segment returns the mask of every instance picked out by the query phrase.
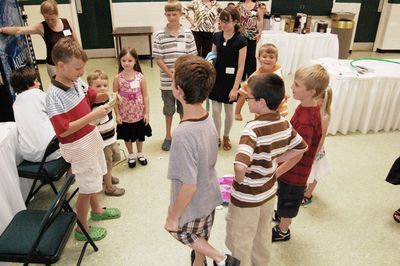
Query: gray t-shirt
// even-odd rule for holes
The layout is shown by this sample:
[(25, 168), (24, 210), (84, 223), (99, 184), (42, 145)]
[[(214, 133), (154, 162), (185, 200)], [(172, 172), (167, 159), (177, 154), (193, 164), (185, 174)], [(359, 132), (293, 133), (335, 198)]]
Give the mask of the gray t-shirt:
[(198, 120), (189, 120), (181, 122), (175, 130), (169, 157), (169, 165), (167, 178), (171, 180), (171, 199), (170, 204), (173, 205), (180, 191), (182, 184), (196, 184), (197, 189), (191, 201), (184, 211), (179, 223), (179, 227), (195, 219), (208, 216), (222, 201), (215, 166), (217, 160), (218, 146), (218, 136), (212, 117), (208, 116)]

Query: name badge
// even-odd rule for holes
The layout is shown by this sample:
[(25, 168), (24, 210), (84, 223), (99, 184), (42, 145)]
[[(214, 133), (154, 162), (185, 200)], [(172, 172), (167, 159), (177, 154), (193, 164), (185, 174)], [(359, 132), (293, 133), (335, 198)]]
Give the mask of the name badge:
[(178, 42), (177, 45), (178, 50), (185, 50), (186, 48), (186, 43), (184, 42)]
[(233, 67), (226, 67), (226, 69), (225, 73), (228, 74), (235, 74), (235, 68)]
[(133, 81), (131, 81), (130, 84), (130, 88), (133, 89), (141, 87), (140, 86), (140, 85), (139, 81), (135, 80)]
[(71, 30), (69, 29), (65, 29), (67, 30), (63, 30), (63, 35), (66, 36), (71, 36), (72, 34)]

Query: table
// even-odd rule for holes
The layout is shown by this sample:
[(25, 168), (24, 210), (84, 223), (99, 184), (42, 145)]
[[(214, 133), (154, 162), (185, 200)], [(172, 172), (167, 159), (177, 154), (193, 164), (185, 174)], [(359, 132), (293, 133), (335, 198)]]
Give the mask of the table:
[(315, 32), (304, 34), (290, 33), (279, 31), (263, 31), (260, 40), (257, 45), (256, 56), (258, 55), (258, 50), (261, 45), (267, 43), (272, 43), (276, 45), (278, 49), (278, 63), (282, 68), (282, 73), (285, 75), (295, 72), (300, 67), (308, 65), (311, 61), (319, 58), (328, 57), (338, 59), (339, 48), (338, 39), (336, 34), (321, 33)]
[(8, 122), (4, 123), (0, 123), (0, 200), (0, 235), (17, 212), (21, 210), (26, 209), (23, 197), (21, 191), (17, 169), (17, 165), (22, 159), (18, 152), (18, 137), (17, 128), (15, 122)]
[[(370, 71), (364, 74), (357, 73), (355, 69), (350, 66), (350, 60), (340, 60), (328, 58), (323, 58), (315, 61), (323, 65), (327, 70), (330, 75), (330, 85), (333, 91), (332, 112), (328, 133), (334, 135), (338, 133), (346, 134), (349, 132), (359, 131), (364, 134), (370, 131), (375, 132), (382, 130), (387, 131), (400, 129), (400, 64), (396, 64), (371, 60), (357, 61), (353, 64), (367, 67)], [(399, 62), (400, 60), (392, 60)]]
[(122, 48), (121, 37), (126, 36), (124, 37), (131, 36), (148, 36), (148, 42), (150, 54), (146, 56), (149, 56), (151, 61), (151, 67), (153, 67), (152, 52), (152, 42), (151, 38), (153, 33), (153, 27), (149, 26), (134, 26), (130, 27), (118, 27), (114, 28), (112, 34), (115, 39), (116, 43), (117, 56)]

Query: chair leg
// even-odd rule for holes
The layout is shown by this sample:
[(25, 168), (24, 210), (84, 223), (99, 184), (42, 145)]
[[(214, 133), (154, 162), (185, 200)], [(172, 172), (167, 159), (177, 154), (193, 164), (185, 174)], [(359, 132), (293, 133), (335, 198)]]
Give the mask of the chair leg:
[(50, 184), (50, 185), (53, 191), (57, 196), (58, 192), (55, 186), (51, 181)]
[(79, 188), (75, 189), (75, 190), (72, 194), (67, 200), (67, 202), (71, 202), (70, 201), (76, 194), (79, 190)]
[(28, 205), (34, 194), (34, 192), (33, 194), (37, 181), (37, 179), (34, 179), (33, 183), (28, 194), (27, 198), (25, 202), (25, 205), (28, 206)]
[[(77, 218), (77, 223), (82, 232), (86, 236), (87, 240), (86, 242), (90, 243), (94, 250), (95, 251), (97, 252), (98, 251), (98, 247), (96, 246), (94, 242), (91, 238), (86, 230), (83, 226), (81, 222)], [(87, 246), (87, 243), (86, 244)]]

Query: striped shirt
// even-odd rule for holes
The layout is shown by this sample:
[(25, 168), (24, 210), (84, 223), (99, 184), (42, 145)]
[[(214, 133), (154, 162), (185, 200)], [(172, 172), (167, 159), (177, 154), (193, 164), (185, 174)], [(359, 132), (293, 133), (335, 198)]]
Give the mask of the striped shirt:
[(292, 127), (292, 125), (277, 113), (273, 113), (265, 114), (252, 121), (248, 122), (241, 135), (238, 150), (235, 159), (235, 164), (240, 164), (248, 168), (247, 169), (244, 180), (241, 184), (235, 181), (232, 188), (231, 203), (238, 207), (256, 207), (262, 205), (276, 194), (277, 186), (275, 173), (278, 165), (276, 159), (287, 151), (292, 149), (303, 150), (307, 148), (307, 145), (301, 137)]
[[(97, 128), (101, 135), (104, 142), (104, 147), (105, 147), (117, 141), (117, 140), (115, 132), (115, 123), (113, 119), (112, 111), (111, 111), (101, 119), (97, 125)], [(104, 104), (109, 102), (108, 100), (105, 102), (92, 105), (93, 109)]]
[[(197, 55), (197, 50), (195, 42), (193, 35), (191, 31), (182, 27), (181, 26), (180, 33), (176, 36), (170, 34), (167, 27), (162, 30), (158, 31), (155, 35), (153, 45), (153, 57), (156, 59), (162, 59), (168, 68), (172, 70), (174, 69), (174, 64), (177, 58), (183, 55), (190, 54)], [(160, 69), (161, 90), (171, 90), (172, 84), (172, 80), (164, 71)]]
[[(185, 16), (191, 24), (191, 30), (197, 32), (207, 32), (214, 33), (216, 28), (215, 26), (221, 9), (216, 1), (210, 1), (210, 5), (206, 5), (202, 0), (194, 0), (187, 5), (187, 6), (183, 8), (185, 12)], [(192, 11), (194, 15), (193, 20), (189, 15), (189, 11)]]
[(55, 80), (51, 81), (46, 98), (47, 112), (54, 129), (57, 137), (60, 141), (60, 151), (65, 160), (69, 162), (77, 162), (92, 158), (95, 154), (97, 149), (103, 150), (103, 141), (95, 125), (88, 124), (77, 131), (65, 137), (61, 137), (62, 133), (68, 130), (70, 123), (79, 119), (85, 116), (91, 112), (90, 106), (95, 102), (97, 95), (95, 91), (91, 89), (79, 78), (71, 88)]

